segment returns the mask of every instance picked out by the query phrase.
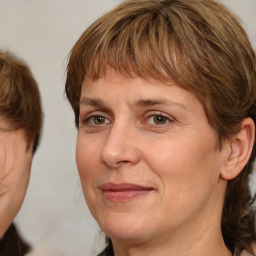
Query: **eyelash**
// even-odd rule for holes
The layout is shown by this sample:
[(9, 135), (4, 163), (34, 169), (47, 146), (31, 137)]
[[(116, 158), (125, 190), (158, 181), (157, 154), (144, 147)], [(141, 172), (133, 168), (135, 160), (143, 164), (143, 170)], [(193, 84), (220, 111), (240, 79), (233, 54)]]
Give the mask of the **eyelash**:
[[(91, 115), (84, 117), (86, 118), (82, 120), (82, 122), (84, 125), (96, 127), (94, 126), (101, 126), (105, 124), (107, 124), (111, 122), (109, 119), (110, 118), (108, 118), (101, 114), (93, 113)], [(107, 123), (97, 124), (95, 122), (96, 118), (101, 118), (105, 120), (108, 120), (108, 122)], [(91, 121), (94, 120), (94, 121), (93, 125), (90, 121)]]
[[(152, 112), (148, 114), (142, 123), (145, 124), (147, 123), (149, 127), (155, 127), (159, 128), (162, 126), (168, 125), (168, 123), (170, 123), (174, 122), (174, 119), (167, 115), (160, 112)], [(105, 125), (107, 125), (112, 122), (111, 121), (110, 118), (100, 113), (92, 113), (88, 115), (82, 120), (81, 121), (82, 125), (89, 127), (96, 128), (100, 128)], [(156, 124), (156, 119), (153, 118), (162, 118), (162, 119), (164, 123), (162, 123)], [(103, 119), (103, 123), (95, 123), (96, 119), (97, 118), (101, 118)], [(150, 120), (151, 118), (154, 123), (150, 123)]]
[[(167, 125), (169, 123), (175, 122), (174, 121), (174, 119), (167, 115), (160, 112), (154, 112), (152, 113), (151, 113), (147, 116), (145, 120), (148, 122), (150, 126), (158, 126), (156, 127)], [(154, 119), (155, 118), (161, 118), (165, 121), (164, 122), (163, 124), (158, 123), (160, 124), (157, 124), (154, 122), (154, 124), (150, 124), (149, 121), (150, 118), (153, 118), (153, 120), (154, 121), (157, 121), (155, 120)]]

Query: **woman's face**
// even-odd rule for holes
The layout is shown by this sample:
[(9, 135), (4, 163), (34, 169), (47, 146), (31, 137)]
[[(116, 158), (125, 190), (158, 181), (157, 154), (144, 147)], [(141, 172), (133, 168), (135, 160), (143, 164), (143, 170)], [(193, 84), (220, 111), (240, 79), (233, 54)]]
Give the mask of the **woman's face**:
[(28, 142), (23, 129), (19, 129), (11, 131), (7, 131), (4, 129), (11, 129), (11, 124), (0, 117), (0, 238), (1, 238), (17, 214), (23, 202), (28, 185), (29, 181), (32, 161), (33, 154), (32, 149), (32, 144), (28, 149)]
[(78, 133), (76, 159), (85, 198), (92, 214), (104, 232), (114, 240), (142, 242), (165, 239), (180, 235), (184, 237), (191, 231), (203, 229), (203, 223), (207, 223), (208, 228), (220, 224), (221, 212), (226, 184), (220, 177), (220, 171), (224, 164), (226, 154), (224, 150), (217, 149), (215, 132), (209, 124), (201, 103), (193, 94), (175, 85), (165, 85), (157, 82), (151, 83), (140, 78), (125, 78), (111, 71), (105, 78), (95, 80), (85, 79), (82, 86), (80, 112), (80, 123)]

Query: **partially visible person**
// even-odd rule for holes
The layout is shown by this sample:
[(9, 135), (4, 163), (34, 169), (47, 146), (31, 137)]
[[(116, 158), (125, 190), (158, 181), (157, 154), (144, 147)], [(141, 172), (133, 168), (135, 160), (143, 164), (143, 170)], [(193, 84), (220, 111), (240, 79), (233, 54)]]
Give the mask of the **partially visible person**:
[(40, 137), (42, 122), (42, 110), (39, 90), (36, 82), (28, 66), (22, 61), (18, 59), (10, 53), (0, 52), (0, 256), (12, 256), (10, 255), (21, 256), (28, 252), (29, 247), (20, 237), (12, 222), (19, 211), (23, 202), (29, 182), (32, 161), (34, 153), (37, 149)]
[(249, 178), (252, 173), (256, 150), (255, 137), (256, 107), (256, 60), (254, 51), (244, 30), (235, 16), (224, 6), (215, 0), (130, 0), (123, 3), (113, 10), (101, 17), (84, 32), (71, 51), (67, 70), (66, 93), (75, 115), (75, 122), (78, 129), (76, 153), (77, 165), (85, 198), (91, 213), (108, 238), (108, 246), (99, 256), (208, 256), (255, 255), (251, 244), (255, 239), (255, 214), (251, 206), (254, 201), (249, 185)]

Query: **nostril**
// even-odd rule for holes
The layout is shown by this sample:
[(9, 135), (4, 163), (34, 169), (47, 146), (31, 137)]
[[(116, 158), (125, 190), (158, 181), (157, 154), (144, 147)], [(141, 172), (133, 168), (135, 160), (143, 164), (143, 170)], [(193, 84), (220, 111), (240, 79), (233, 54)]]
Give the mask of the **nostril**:
[(121, 160), (123, 161), (118, 161), (117, 164), (122, 164), (130, 162), (127, 160)]

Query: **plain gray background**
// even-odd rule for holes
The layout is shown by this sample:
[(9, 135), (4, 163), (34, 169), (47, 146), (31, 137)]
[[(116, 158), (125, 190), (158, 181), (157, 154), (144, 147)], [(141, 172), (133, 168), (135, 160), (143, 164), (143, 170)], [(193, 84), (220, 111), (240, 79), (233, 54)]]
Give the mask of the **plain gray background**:
[[(75, 163), (75, 148), (76, 132), (72, 111), (64, 97), (65, 70), (69, 51), (75, 42), (88, 25), (103, 13), (117, 5), (121, 0), (32, 0), (0, 0), (0, 48), (11, 51), (24, 60), (31, 68), (40, 88), (45, 116), (43, 134), (40, 147), (34, 158), (31, 179), (27, 195), (21, 211), (17, 217), (16, 222), (22, 234), (35, 248), (33, 255), (58, 255), (87, 256), (96, 255), (97, 251), (101, 250), (102, 243), (97, 225), (90, 215), (85, 204)], [(255, 49), (256, 45), (256, 0), (223, 0), (241, 19)]]

